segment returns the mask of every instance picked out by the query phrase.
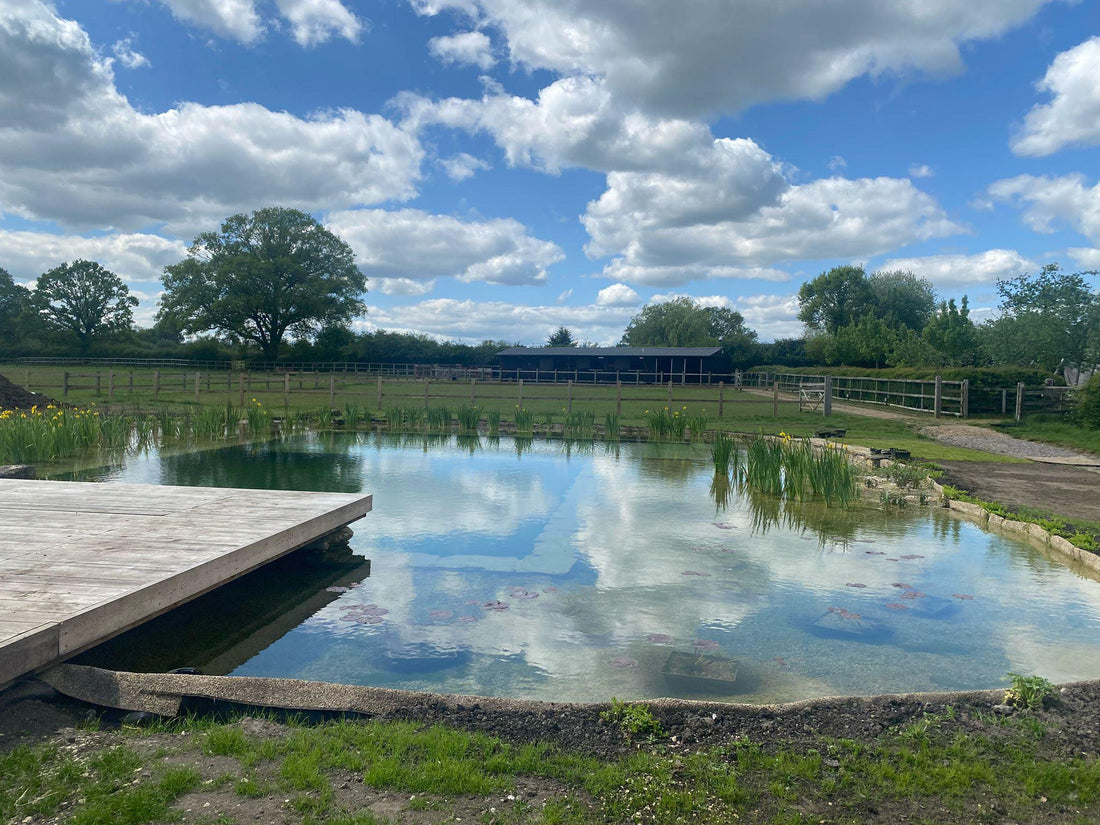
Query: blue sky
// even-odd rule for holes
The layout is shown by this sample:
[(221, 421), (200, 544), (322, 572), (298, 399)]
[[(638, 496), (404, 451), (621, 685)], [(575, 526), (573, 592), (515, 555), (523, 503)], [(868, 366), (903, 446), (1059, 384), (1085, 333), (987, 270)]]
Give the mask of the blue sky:
[(585, 340), (612, 344), (644, 304), (680, 295), (739, 310), (764, 340), (799, 334), (795, 296), (801, 283), (839, 262), (907, 269), (930, 279), (945, 298), (967, 293), (977, 321), (996, 312), (995, 282), (1058, 260), (1067, 270), (1100, 269), (1100, 19), (1097, 3), (1059, 0), (833, 0), (692, 0), (237, 0), (0, 0), (0, 264), (24, 284), (67, 259), (92, 258), (122, 275), (141, 300), (138, 323), (152, 323), (163, 266), (181, 259), (194, 236), (235, 213), (277, 204), (306, 209), (351, 244), (369, 281), (368, 313), (355, 324), (474, 342), (489, 338), (537, 345), (562, 324)]

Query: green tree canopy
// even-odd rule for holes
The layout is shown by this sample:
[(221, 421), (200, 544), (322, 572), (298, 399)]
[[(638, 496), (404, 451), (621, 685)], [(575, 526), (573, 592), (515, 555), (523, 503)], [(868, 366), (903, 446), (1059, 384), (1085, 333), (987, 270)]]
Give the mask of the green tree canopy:
[(718, 307), (703, 307), (690, 298), (685, 297), (647, 306), (630, 320), (621, 342), (624, 346), (692, 347), (720, 346), (727, 350), (756, 341), (757, 334), (746, 326), (743, 317), (736, 311)]
[(925, 327), (922, 334), (922, 340), (940, 354), (939, 360), (941, 365), (968, 366), (976, 364), (980, 359), (980, 339), (978, 330), (969, 318), (968, 298), (964, 295), (958, 308), (953, 299), (941, 303), (939, 311)]
[(30, 291), (14, 282), (13, 277), (4, 269), (0, 267), (0, 345), (10, 346), (16, 343), (20, 336), (20, 327), (23, 315), (29, 305)]
[(920, 333), (936, 312), (936, 292), (931, 283), (910, 271), (877, 271), (867, 278), (873, 297), (874, 313), (891, 329), (905, 328)]
[(577, 343), (571, 331), (564, 326), (562, 326), (548, 337), (546, 346), (551, 347), (576, 347)]
[(71, 332), (76, 336), (81, 352), (87, 352), (96, 338), (106, 334), (130, 330), (133, 321), (132, 310), (138, 303), (120, 277), (93, 261), (77, 260), (57, 267), (39, 276), (31, 300), (32, 311), (49, 328)]
[(993, 358), (1000, 362), (1038, 365), (1051, 371), (1061, 366), (1074, 368), (1089, 367), (1100, 361), (1100, 297), (1090, 289), (1085, 277), (1098, 274), (1091, 271), (1070, 274), (1062, 272), (1057, 263), (1045, 265), (1039, 273), (997, 282), (1002, 316), (984, 330)]
[(228, 217), (219, 231), (200, 234), (191, 245), (186, 259), (164, 269), (165, 292), (157, 319), (172, 319), (183, 332), (196, 333), (215, 331), (235, 340), (256, 342), (269, 362), (277, 360), (281, 343), (287, 333), (310, 340), (323, 327), (344, 325), (365, 309), (360, 296), (366, 289), (366, 280), (355, 264), (350, 246), (301, 210), (273, 207)]
[(866, 314), (874, 310), (875, 294), (863, 268), (859, 266), (844, 265), (835, 267), (801, 286), (798, 297), (800, 308), (798, 318), (811, 330), (824, 332), (830, 335), (836, 335), (838, 330), (857, 322)]

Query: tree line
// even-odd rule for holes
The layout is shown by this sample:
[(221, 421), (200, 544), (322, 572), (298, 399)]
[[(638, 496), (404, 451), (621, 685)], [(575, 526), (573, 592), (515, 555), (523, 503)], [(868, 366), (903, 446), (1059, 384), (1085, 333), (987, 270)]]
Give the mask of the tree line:
[[(485, 341), (477, 345), (438, 341), (430, 336), (380, 331), (353, 333), (349, 323), (364, 311), (362, 296), (368, 287), (349, 245), (303, 211), (274, 207), (228, 217), (219, 230), (198, 234), (183, 260), (166, 268), (154, 327), (135, 330), (132, 311), (138, 302), (120, 277), (93, 261), (75, 260), (40, 274), (32, 290), (16, 284), (9, 273), (0, 268), (0, 355), (81, 355), (236, 360), (350, 361), (384, 363), (490, 364), (508, 341)], [(904, 270), (867, 273), (861, 266), (836, 266), (802, 285), (798, 298), (804, 336), (762, 343), (738, 311), (681, 298), (645, 307), (629, 321), (619, 343), (626, 346), (721, 347), (733, 368), (824, 365), (925, 367), (1019, 365), (1047, 370), (1089, 368), (1100, 361), (1100, 298), (1086, 280), (1096, 272), (1067, 273), (1050, 263), (1037, 273), (997, 282), (1001, 314), (982, 324), (972, 322), (967, 298), (942, 300), (928, 280)], [(563, 325), (546, 340), (548, 346), (576, 346), (580, 342)]]

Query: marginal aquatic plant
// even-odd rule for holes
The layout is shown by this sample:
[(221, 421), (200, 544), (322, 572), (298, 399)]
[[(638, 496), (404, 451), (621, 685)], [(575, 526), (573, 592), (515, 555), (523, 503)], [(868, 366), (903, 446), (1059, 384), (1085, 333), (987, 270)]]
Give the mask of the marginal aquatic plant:
[[(430, 407), (426, 409), (425, 414), (427, 429), (428, 433), (437, 433), (450, 432), (452, 421), (452, 413), (449, 407), (443, 406), (438, 407)], [(473, 429), (476, 431), (476, 421)]]
[(604, 416), (604, 431), (606, 439), (616, 441), (620, 439), (620, 417), (617, 413), (606, 412)]
[(468, 434), (477, 432), (480, 419), (480, 412), (477, 407), (472, 407), (464, 405), (457, 409), (456, 415), (459, 426), (459, 432)]
[(526, 408), (522, 408), (517, 405), (515, 409), (514, 417), (516, 433), (523, 435), (530, 435), (533, 433), (534, 421), (534, 413)]
[(486, 411), (486, 419), (490, 436), (495, 436), (499, 435), (499, 428), (501, 416), (500, 411), (494, 408)]

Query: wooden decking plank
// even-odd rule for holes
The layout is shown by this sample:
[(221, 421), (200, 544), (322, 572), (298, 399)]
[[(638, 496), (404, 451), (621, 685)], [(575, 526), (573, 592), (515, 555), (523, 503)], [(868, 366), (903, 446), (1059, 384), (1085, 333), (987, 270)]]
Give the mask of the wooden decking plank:
[(0, 684), (77, 652), (232, 579), (365, 515), (371, 508), (370, 497), (362, 495), (217, 488), (162, 487), (146, 485), (0, 480), (0, 655)]

